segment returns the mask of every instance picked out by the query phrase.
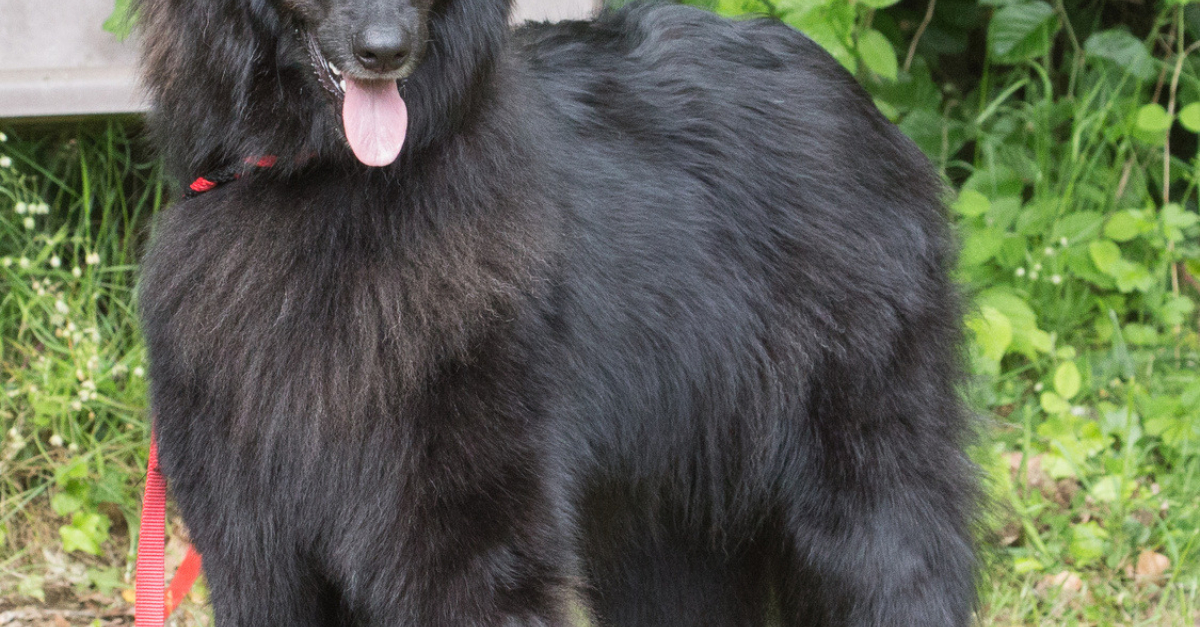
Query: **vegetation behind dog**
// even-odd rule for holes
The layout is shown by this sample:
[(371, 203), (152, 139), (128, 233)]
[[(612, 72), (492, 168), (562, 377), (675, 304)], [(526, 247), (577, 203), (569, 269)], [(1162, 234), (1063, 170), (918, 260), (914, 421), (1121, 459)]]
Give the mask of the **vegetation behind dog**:
[[(726, 15), (771, 14), (805, 31), (862, 79), (881, 109), (924, 149), (956, 192), (950, 204), (963, 245), (958, 272), (975, 305), (967, 319), (973, 385), (966, 392), (986, 420), (975, 457), (988, 476), (994, 506), (980, 537), (987, 550), (981, 624), (1200, 625), (1200, 355), (1196, 303), (1200, 298), (1200, 216), (1197, 212), (1200, 144), (1200, 3), (1173, 1), (1157, 5), (1031, 0), (695, 0)], [(0, 597), (0, 625), (54, 606), (62, 620), (95, 625), (124, 620), (146, 442), (144, 351), (134, 323), (134, 263), (154, 213), (172, 194), (131, 126), (114, 121), (61, 134), (22, 127), (0, 135)]]

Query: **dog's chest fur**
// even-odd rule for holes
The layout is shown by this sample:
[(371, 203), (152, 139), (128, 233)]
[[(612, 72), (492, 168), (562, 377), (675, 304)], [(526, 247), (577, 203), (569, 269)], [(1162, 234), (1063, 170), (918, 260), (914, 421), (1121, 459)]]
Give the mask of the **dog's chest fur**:
[(281, 422), (308, 426), (358, 424), (395, 409), (429, 382), (441, 366), (470, 360), (473, 347), (506, 321), (539, 284), (535, 278), (545, 273), (546, 231), (529, 218), (530, 204), (508, 205), (504, 198), (440, 197), (436, 203), (424, 203), (419, 193), (397, 191), (395, 202), (368, 197), (351, 183), (339, 187), (314, 180), (312, 195), (297, 194), (294, 183), (286, 192), (289, 199), (306, 198), (300, 205), (283, 200), (270, 185), (259, 181), (255, 192), (231, 187), (173, 209), (161, 222), (142, 285), (149, 342), (172, 347), (172, 363), (158, 364), (160, 375), (189, 380), (215, 420), (227, 419), (229, 430), (260, 430), (266, 423)]

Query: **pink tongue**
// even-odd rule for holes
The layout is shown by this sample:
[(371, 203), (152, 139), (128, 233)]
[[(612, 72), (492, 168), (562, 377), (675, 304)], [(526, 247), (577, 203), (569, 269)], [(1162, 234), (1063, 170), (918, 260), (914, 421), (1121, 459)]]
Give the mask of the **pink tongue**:
[(399, 94), (396, 81), (365, 81), (345, 77), (345, 94), (343, 110), (344, 129), (349, 143), (356, 157), (365, 165), (378, 167), (390, 164), (397, 158), (405, 139), (408, 120), (406, 105)]

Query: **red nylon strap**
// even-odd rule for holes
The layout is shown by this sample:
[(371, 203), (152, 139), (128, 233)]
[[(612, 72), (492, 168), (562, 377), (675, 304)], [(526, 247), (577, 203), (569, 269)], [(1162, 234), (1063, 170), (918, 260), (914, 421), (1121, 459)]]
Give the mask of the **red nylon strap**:
[(146, 484), (144, 495), (136, 564), (135, 605), (135, 627), (161, 627), (191, 589), (201, 571), (202, 562), (200, 554), (190, 546), (169, 587), (164, 593), (165, 567), (165, 528), (166, 484), (159, 468), (156, 439), (152, 432)]
[(197, 193), (201, 193), (209, 191), (213, 189), (217, 186), (217, 183), (208, 179), (203, 177), (198, 177), (189, 187), (190, 190)]
[(183, 561), (176, 571), (165, 596), (165, 616), (169, 617), (192, 588), (201, 571), (202, 562), (200, 554), (195, 550), (193, 546), (189, 545)]
[(135, 604), (135, 627), (163, 627), (166, 615), (164, 590), (165, 570), (165, 525), (166, 485), (159, 469), (156, 440), (152, 429), (145, 491), (143, 501), (136, 565)]

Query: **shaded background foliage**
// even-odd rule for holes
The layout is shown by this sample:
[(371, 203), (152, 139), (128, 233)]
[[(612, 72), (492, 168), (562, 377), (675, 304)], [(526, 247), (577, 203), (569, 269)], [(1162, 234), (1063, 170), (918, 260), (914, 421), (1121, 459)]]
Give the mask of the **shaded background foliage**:
[[(966, 393), (985, 420), (974, 455), (984, 470), (993, 502), (980, 537), (986, 549), (981, 624), (1199, 625), (1200, 530), (1200, 356), (1196, 304), (1200, 294), (1199, 133), (1200, 126), (1200, 6), (1191, 2), (1138, 0), (688, 0), (737, 18), (772, 15), (808, 33), (861, 79), (881, 110), (914, 139), (946, 177), (949, 205), (963, 245), (957, 274), (973, 300), (967, 320), (972, 381)], [(132, 314), (134, 262), (148, 227), (147, 219), (169, 196), (159, 166), (139, 139), (137, 122), (110, 121), (78, 129), (10, 128), (0, 139), (0, 422), (0, 598), (46, 599), (49, 590), (112, 596), (127, 588), (146, 438), (144, 354)], [(124, 29), (121, 2), (109, 29)]]

